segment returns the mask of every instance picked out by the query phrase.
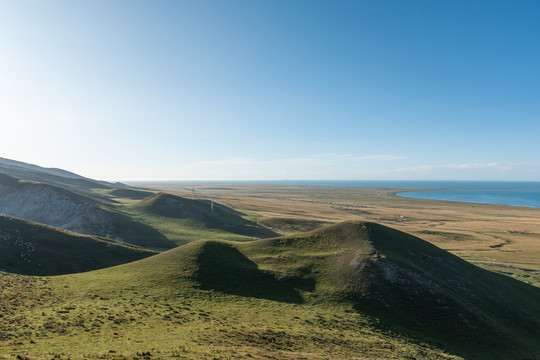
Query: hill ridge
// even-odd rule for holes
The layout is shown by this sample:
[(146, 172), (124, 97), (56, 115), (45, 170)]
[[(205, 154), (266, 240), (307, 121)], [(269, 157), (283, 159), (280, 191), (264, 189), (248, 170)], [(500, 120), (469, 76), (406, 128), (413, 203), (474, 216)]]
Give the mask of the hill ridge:
[(126, 185), (119, 183), (114, 184), (104, 181), (91, 179), (69, 171), (57, 168), (47, 168), (32, 164), (0, 157), (0, 172), (22, 179), (40, 182), (78, 190), (86, 192), (93, 188), (112, 188), (125, 187)]

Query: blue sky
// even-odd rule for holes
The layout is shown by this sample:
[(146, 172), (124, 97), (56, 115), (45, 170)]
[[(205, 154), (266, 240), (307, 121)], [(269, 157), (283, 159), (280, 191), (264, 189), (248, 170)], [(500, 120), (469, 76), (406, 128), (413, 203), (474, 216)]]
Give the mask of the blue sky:
[(90, 177), (111, 180), (402, 179), (495, 180), (540, 180), (540, 42), (539, 1), (284, 1), (53, 1), (1, 0), (0, 7), (0, 116), (1, 128), (0, 157), (71, 170)]

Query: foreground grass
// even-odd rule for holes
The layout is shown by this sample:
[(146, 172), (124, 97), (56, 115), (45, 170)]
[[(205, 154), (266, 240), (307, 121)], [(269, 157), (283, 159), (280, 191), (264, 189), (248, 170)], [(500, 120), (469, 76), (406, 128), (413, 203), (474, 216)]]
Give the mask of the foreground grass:
[[(99, 279), (100, 287), (86, 286), (83, 281), (88, 275), (48, 278), (33, 278), (1, 274), (2, 288), (9, 290), (2, 293), (3, 316), (2, 321), (4, 325), (0, 334), (0, 359), (95, 359), (144, 359), (167, 358), (202, 359), (257, 358), (262, 359), (325, 359), (330, 356), (335, 359), (389, 358), (446, 359), (456, 358), (436, 349), (414, 343), (409, 339), (380, 331), (370, 319), (356, 312), (349, 306), (302, 305), (217, 293), (212, 291), (196, 290), (185, 280), (178, 282), (174, 292), (168, 293), (137, 284), (119, 289), (115, 286), (108, 288), (101, 287), (109, 281), (104, 278)], [(25, 295), (15, 290), (21, 283), (29, 290)], [(112, 284), (118, 284), (118, 271)], [(125, 280), (133, 281), (132, 276), (126, 274)]]
[(6, 359), (96, 359), (152, 359), (163, 358), (207, 359), (248, 358), (271, 359), (454, 359), (459, 357), (481, 359), (519, 359), (540, 352), (534, 334), (538, 324), (538, 289), (475, 267), (419, 239), (376, 224), (348, 222), (303, 235), (241, 243), (218, 241), (196, 241), (161, 254), (128, 264), (86, 273), (40, 278), (0, 273), (2, 320), (0, 324), (0, 354)]
[[(0, 326), (0, 359), (166, 359), (170, 358), (203, 359), (255, 358), (260, 359), (362, 359), (366, 358), (391, 359), (454, 359), (458, 358), (412, 338), (382, 329), (376, 319), (358, 312), (353, 303), (331, 299), (300, 282), (292, 285), (277, 278), (270, 271), (262, 271), (230, 243), (199, 241), (134, 263), (86, 273), (49, 277), (32, 277), (0, 273), (2, 319)], [(245, 242), (242, 249), (248, 253), (256, 251), (256, 246)], [(327, 254), (320, 249), (305, 255), (310, 258)], [(280, 273), (287, 273), (287, 269), (273, 267)]]

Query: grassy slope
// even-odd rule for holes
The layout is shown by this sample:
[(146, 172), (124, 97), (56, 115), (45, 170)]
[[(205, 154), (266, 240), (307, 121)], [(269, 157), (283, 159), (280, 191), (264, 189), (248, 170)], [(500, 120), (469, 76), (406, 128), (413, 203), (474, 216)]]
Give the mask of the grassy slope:
[[(284, 279), (305, 278), (316, 278), (318, 291), (313, 294), (316, 300), (321, 294), (339, 300), (348, 299), (358, 311), (376, 316), (387, 329), (435, 343), (439, 343), (449, 352), (461, 354), (469, 358), (519, 358), (523, 356), (540, 356), (540, 341), (536, 330), (540, 325), (540, 289), (476, 267), (416, 237), (377, 224), (350, 222), (328, 227), (323, 230), (301, 236), (267, 240), (245, 245), (243, 252), (263, 269), (275, 271)], [(474, 338), (478, 343), (469, 341)]]
[(265, 238), (278, 235), (272, 231), (243, 218), (239, 213), (215, 202), (215, 213), (210, 213), (210, 206), (209, 202), (188, 199), (164, 193), (159, 193), (140, 201), (131, 202), (123, 209), (134, 218), (160, 231), (170, 241), (180, 245), (200, 239), (216, 239), (238, 241), (248, 241), (257, 238)]
[(331, 224), (331, 222), (327, 222), (318, 220), (297, 218), (277, 217), (267, 217), (259, 219), (258, 223), (271, 229), (283, 235), (289, 235), (311, 231)]
[[(245, 243), (214, 241), (197, 241), (155, 256), (129, 264), (87, 273), (48, 278), (17, 277), (9, 274), (0, 274), (5, 290), (0, 297), (6, 314), (0, 329), (0, 353), (9, 359), (18, 355), (33, 358), (49, 358), (55, 354), (62, 358), (119, 358), (232, 358), (249, 357), (265, 359), (276, 358), (342, 359), (383, 358), (449, 359), (454, 352), (472, 359), (509, 359), (534, 358), (540, 355), (535, 331), (539, 323), (539, 290), (508, 278), (481, 270), (421, 240), (385, 227), (367, 223), (344, 223), (304, 235)], [(419, 304), (426, 317), (417, 317), (417, 306), (412, 304), (420, 299), (423, 303)], [(433, 301), (423, 298), (431, 289)], [(422, 339), (439, 345), (426, 345)], [(479, 316), (471, 316), (470, 309)], [(452, 314), (445, 313), (444, 305)]]
[(155, 252), (136, 247), (131, 245), (93, 236), (82, 235), (63, 231), (59, 229), (3, 215), (0, 215), (0, 268), (5, 271), (22, 274), (35, 275), (55, 275), (88, 271), (117, 265), (141, 259), (155, 254)]
[(58, 169), (44, 168), (34, 165), (6, 159), (0, 158), (0, 172), (17, 178), (44, 183), (64, 188), (86, 192), (90, 191), (97, 188), (104, 189), (110, 189), (116, 185), (83, 177), (65, 170)]

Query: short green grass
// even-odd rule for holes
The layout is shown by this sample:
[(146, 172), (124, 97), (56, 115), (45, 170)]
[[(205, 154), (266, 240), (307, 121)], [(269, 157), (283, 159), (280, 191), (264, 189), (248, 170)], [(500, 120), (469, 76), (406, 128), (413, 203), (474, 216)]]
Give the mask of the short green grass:
[(331, 224), (331, 222), (310, 219), (296, 218), (270, 217), (266, 217), (258, 219), (258, 223), (267, 227), (279, 233), (284, 235), (288, 235), (296, 233), (301, 233), (311, 231), (322, 227)]
[[(191, 287), (176, 291), (173, 296), (166, 296), (147, 287), (139, 287), (137, 283), (131, 288), (105, 288), (107, 296), (98, 295), (81, 286), (79, 282), (72, 282), (59, 278), (47, 279), (31, 279), (33, 292), (44, 299), (39, 307), (31, 310), (16, 304), (8, 305), (1, 332), (0, 353), (6, 359), (24, 358), (37, 359), (81, 359), (85, 358), (122, 359), (168, 359), (173, 358), (196, 359), (278, 358), (283, 359), (322, 359), (330, 357), (338, 359), (386, 358), (451, 359), (456, 358), (426, 345), (413, 343), (409, 339), (377, 329), (370, 319), (357, 313), (349, 306), (332, 306), (300, 305), (228, 295), (200, 290), (196, 291)], [(4, 283), (28, 285), (28, 280), (9, 276), (2, 276)], [(46, 295), (55, 292), (54, 300)], [(4, 294), (3, 305), (9, 295)]]

